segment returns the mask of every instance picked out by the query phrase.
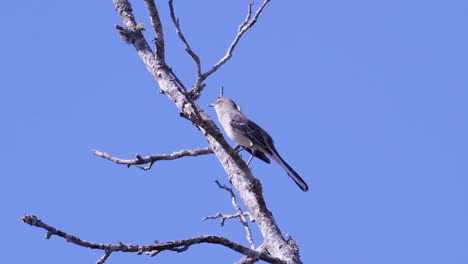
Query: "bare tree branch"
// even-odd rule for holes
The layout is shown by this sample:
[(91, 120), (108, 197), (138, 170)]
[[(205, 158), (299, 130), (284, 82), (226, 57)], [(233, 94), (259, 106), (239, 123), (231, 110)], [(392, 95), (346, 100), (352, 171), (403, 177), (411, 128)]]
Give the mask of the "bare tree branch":
[(245, 32), (251, 28), (257, 21), (258, 17), (259, 17), (263, 10), (270, 1), (271, 0), (265, 0), (256, 12), (253, 18), (249, 21), (251, 17), (252, 11), (251, 6), (252, 8), (253, 3), (248, 3), (248, 10), (246, 18), (243, 23), (239, 26), (237, 35), (236, 36), (227, 51), (225, 56), (208, 71), (202, 74), (202, 81), (206, 79), (209, 76), (216, 71), (225, 63), (232, 57), (232, 54), (239, 41)]
[(246, 256), (260, 259), (269, 263), (285, 263), (282, 261), (263, 253), (258, 252), (231, 241), (223, 237), (218, 236), (206, 235), (186, 239), (148, 245), (144, 245), (124, 244), (120, 242), (116, 244), (110, 244), (94, 243), (86, 241), (48, 225), (35, 216), (26, 215), (20, 218), (24, 223), (44, 229), (48, 231), (46, 238), (49, 238), (54, 235), (61, 237), (74, 244), (84, 247), (103, 250), (105, 251), (105, 255), (96, 262), (102, 264), (109, 256), (113, 252), (134, 252), (140, 254), (144, 252), (148, 253), (153, 252), (161, 252), (167, 250), (182, 252), (186, 250), (191, 246), (195, 244), (208, 243), (222, 245)]
[(219, 188), (221, 188), (229, 192), (231, 196), (231, 200), (232, 204), (236, 210), (238, 215), (239, 215), (239, 220), (244, 227), (244, 228), (246, 232), (246, 237), (252, 249), (256, 249), (253, 241), (252, 234), (251, 230), (248, 224), (243, 211), (242, 210), (240, 206), (237, 202), (237, 199), (232, 189), (224, 185), (221, 185), (217, 179), (216, 181), (215, 181)]
[(156, 47), (156, 55), (160, 57), (160, 58), (165, 64), (165, 66), (172, 76), (174, 81), (186, 92), (187, 90), (184, 85), (173, 71), (171, 67), (165, 62), (165, 44), (162, 23), (159, 16), (159, 13), (154, 0), (145, 0), (150, 16), (152, 26), (155, 32), (155, 39), (154, 39)]
[[(91, 150), (94, 154), (100, 157), (105, 158), (118, 164), (124, 164), (128, 167), (132, 166), (136, 166), (144, 170), (149, 170), (153, 165), (156, 161), (165, 160), (172, 160), (177, 159), (188, 156), (194, 156), (192, 157), (203, 155), (210, 154), (214, 153), (213, 152), (210, 147), (208, 147), (197, 149), (192, 150), (186, 149), (168, 154), (150, 155), (143, 157), (136, 153), (136, 159), (131, 160), (118, 158), (111, 155), (107, 153), (96, 150)], [(150, 164), (146, 167), (140, 166), (143, 164)]]
[(265, 0), (256, 12), (254, 16), (251, 20), (253, 2), (248, 4), (248, 10), (247, 15), (245, 19), (238, 29), (238, 33), (228, 49), (225, 56), (208, 71), (202, 74), (201, 71), (201, 61), (198, 55), (193, 51), (181, 30), (179, 20), (175, 15), (173, 0), (169, 0), (169, 5), (171, 17), (173, 22), (176, 29), (177, 34), (184, 44), (186, 50), (196, 63), (196, 71), (197, 79), (195, 83), (189, 92), (190, 97), (192, 97), (195, 101), (199, 97), (201, 92), (205, 86), (203, 82), (206, 78), (216, 71), (225, 63), (232, 57), (233, 50), (234, 50), (244, 33), (248, 30), (256, 23), (259, 16), (263, 10), (270, 0)]
[(185, 45), (185, 49), (190, 56), (192, 57), (195, 62), (196, 66), (196, 71), (197, 79), (194, 84), (189, 93), (190, 97), (195, 100), (199, 98), (201, 92), (206, 85), (203, 82), (201, 71), (201, 61), (198, 55), (193, 51), (185, 37), (182, 32), (180, 25), (179, 19), (175, 16), (175, 12), (173, 4), (173, 0), (169, 0), (169, 5), (171, 18), (176, 29), (176, 33)]
[(196, 64), (196, 69), (197, 79), (196, 83), (199, 83), (201, 79), (202, 75), (201, 74), (201, 64), (199, 56), (192, 50), (188, 42), (182, 32), (180, 26), (179, 19), (175, 17), (175, 12), (173, 4), (173, 0), (169, 0), (170, 15), (174, 25), (176, 29), (177, 34), (184, 44), (185, 45), (185, 49), (190, 56), (192, 57)]
[[(238, 213), (234, 214), (226, 214), (218, 213), (216, 214), (211, 216), (207, 216), (202, 219), (202, 221), (205, 221), (209, 219), (216, 219), (221, 218), (220, 225), (223, 226), (224, 226), (224, 224), (227, 219), (238, 218), (239, 218), (241, 214)], [(248, 212), (243, 212), (243, 215), (246, 216), (250, 216)], [(253, 223), (253, 220), (252, 221)]]
[(152, 26), (155, 32), (155, 36), (156, 52), (159, 57), (163, 60), (165, 60), (165, 48), (163, 30), (162, 25), (156, 5), (154, 0), (145, 0), (150, 15)]
[(252, 10), (253, 2), (248, 4), (248, 9), (246, 17), (242, 24), (238, 27), (238, 32), (235, 38), (228, 49), (225, 56), (208, 71), (202, 74), (198, 77), (196, 82), (193, 87), (189, 92), (189, 94), (192, 98), (197, 99), (200, 95), (201, 92), (204, 87), (203, 81), (209, 76), (213, 73), (217, 71), (220, 67), (230, 59), (234, 50), (244, 33), (253, 26), (256, 22), (259, 16), (263, 10), (270, 0), (265, 0), (256, 12), (252, 20), (250, 20), (252, 14)]
[(248, 23), (251, 17), (252, 13), (252, 7), (254, 4), (254, 2), (252, 2), (248, 4), (248, 9), (246, 17), (244, 21), (238, 28), (238, 32), (240, 32), (243, 27), (244, 26)]

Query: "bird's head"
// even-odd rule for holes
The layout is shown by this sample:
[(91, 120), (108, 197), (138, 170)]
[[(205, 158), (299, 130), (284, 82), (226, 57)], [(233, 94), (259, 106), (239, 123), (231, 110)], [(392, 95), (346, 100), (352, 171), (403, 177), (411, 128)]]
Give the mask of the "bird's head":
[(214, 107), (217, 113), (221, 109), (235, 109), (239, 111), (240, 111), (240, 107), (232, 100), (230, 98), (222, 97), (217, 100), (217, 101), (213, 103), (208, 105), (210, 107)]

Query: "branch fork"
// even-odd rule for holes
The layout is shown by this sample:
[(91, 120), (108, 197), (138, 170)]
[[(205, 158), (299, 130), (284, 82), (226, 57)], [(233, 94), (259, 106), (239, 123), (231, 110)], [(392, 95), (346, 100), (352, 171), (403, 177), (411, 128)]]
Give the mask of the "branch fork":
[(197, 79), (192, 87), (189, 92), (189, 96), (194, 100), (198, 99), (203, 89), (207, 85), (202, 82), (205, 80), (212, 74), (217, 71), (220, 67), (230, 59), (235, 48), (245, 32), (249, 30), (257, 21), (258, 18), (270, 0), (265, 0), (262, 4), (258, 9), (252, 19), (252, 6), (255, 4), (252, 2), (248, 4), (248, 9), (247, 14), (245, 19), (241, 25), (239, 25), (237, 34), (232, 42), (229, 47), (224, 57), (219, 60), (211, 69), (204, 73), (202, 73), (201, 61), (199, 56), (194, 52), (181, 30), (179, 18), (176, 17), (174, 8), (173, 4), (173, 0), (169, 0), (169, 6), (171, 18), (174, 25), (176, 29), (177, 34), (185, 46), (186, 52), (191, 56), (194, 61), (196, 65), (196, 73)]

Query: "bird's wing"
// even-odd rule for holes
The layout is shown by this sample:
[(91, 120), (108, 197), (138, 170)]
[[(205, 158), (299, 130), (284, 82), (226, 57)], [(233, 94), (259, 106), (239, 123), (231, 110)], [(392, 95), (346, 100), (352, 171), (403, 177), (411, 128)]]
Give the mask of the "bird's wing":
[(237, 132), (241, 133), (252, 141), (253, 144), (263, 149), (269, 153), (266, 154), (272, 155), (269, 145), (273, 145), (273, 141), (266, 131), (265, 131), (259, 126), (255, 123), (245, 117), (239, 118), (233, 118), (230, 124), (231, 124), (232, 128), (236, 130)]

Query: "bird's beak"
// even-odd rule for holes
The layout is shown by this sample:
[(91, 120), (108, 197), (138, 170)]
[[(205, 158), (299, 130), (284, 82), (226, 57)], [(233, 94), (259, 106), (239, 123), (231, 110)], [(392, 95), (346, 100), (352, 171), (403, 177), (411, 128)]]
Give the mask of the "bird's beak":
[(214, 107), (215, 104), (213, 103), (211, 104), (206, 105), (209, 107)]

